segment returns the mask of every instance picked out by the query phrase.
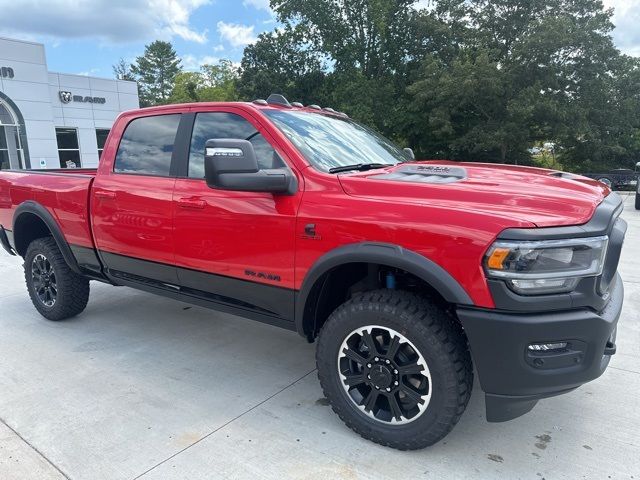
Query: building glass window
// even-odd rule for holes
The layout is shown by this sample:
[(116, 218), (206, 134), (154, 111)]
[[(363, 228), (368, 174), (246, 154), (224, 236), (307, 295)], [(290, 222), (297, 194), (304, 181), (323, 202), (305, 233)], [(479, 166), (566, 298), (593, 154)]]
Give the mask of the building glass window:
[(96, 129), (96, 137), (98, 150), (99, 158), (101, 158), (108, 135), (110, 131), (109, 129)]
[(62, 128), (56, 128), (56, 134), (58, 149), (58, 154), (61, 168), (80, 168), (81, 164), (77, 130), (74, 128), (60, 127)]
[(24, 153), (21, 142), (20, 133), (20, 126), (17, 122), (15, 117), (10, 109), (0, 101), (0, 170), (3, 170), (12, 168), (17, 169), (24, 168)]

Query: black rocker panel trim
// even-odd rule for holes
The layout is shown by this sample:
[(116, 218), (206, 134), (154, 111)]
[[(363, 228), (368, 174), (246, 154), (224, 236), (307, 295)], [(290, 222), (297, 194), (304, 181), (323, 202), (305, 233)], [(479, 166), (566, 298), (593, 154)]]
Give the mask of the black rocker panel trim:
[(147, 260), (111, 253), (103, 250), (99, 250), (99, 254), (105, 264), (105, 268), (108, 275), (116, 277), (120, 277), (128, 275), (132, 278), (137, 278), (149, 280), (164, 284), (178, 286), (178, 278), (175, 266)]
[(203, 305), (216, 309), (221, 305), (236, 309), (235, 314), (251, 318), (255, 315), (273, 317), (268, 323), (281, 321), (293, 324), (295, 290), (288, 289), (206, 272), (177, 267), (161, 263), (101, 251), (99, 252), (105, 263), (108, 275), (118, 284), (134, 284), (146, 291), (147, 287), (157, 290), (171, 292), (173, 297), (177, 294), (199, 299), (206, 303), (212, 303), (218, 306)]
[(234, 303), (226, 301), (220, 297), (209, 295), (203, 292), (196, 292), (189, 290), (177, 290), (153, 281), (145, 282), (140, 279), (133, 279), (126, 276), (117, 277), (117, 284), (133, 288), (202, 307), (230, 314), (257, 321), (289, 330), (295, 331), (293, 322), (274, 315), (268, 315), (257, 309), (245, 308)]
[(235, 300), (238, 304), (245, 304), (252, 308), (261, 310), (265, 313), (278, 316), (293, 323), (295, 294), (294, 290), (226, 276), (182, 268), (178, 268), (177, 272), (181, 287), (195, 291), (203, 291), (207, 293)]
[(70, 248), (76, 260), (78, 265), (82, 270), (86, 270), (91, 275), (103, 276), (102, 265), (98, 257), (95, 249), (78, 245), (70, 244)]

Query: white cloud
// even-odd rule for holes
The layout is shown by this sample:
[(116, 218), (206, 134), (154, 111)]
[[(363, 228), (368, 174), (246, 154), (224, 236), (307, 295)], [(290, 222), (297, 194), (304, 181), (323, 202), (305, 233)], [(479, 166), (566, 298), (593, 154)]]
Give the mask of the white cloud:
[(213, 56), (206, 55), (199, 57), (191, 54), (187, 54), (181, 57), (182, 65), (183, 69), (187, 71), (199, 71), (202, 65), (208, 65), (215, 64), (219, 62), (220, 58)]
[(253, 7), (257, 9), (269, 11), (270, 12), (271, 11), (270, 4), (269, 0), (244, 0), (242, 4), (246, 7)]
[(636, 56), (640, 56), (640, 5), (637, 0), (604, 0), (604, 4), (606, 8), (614, 8), (614, 15), (612, 20), (616, 27), (613, 33), (614, 40), (618, 48), (624, 53)]
[(254, 25), (246, 25), (230, 23), (219, 21), (217, 24), (217, 28), (221, 38), (226, 41), (234, 47), (243, 47), (256, 41), (256, 36), (254, 32)]
[(3, 19), (12, 19), (0, 25), (0, 34), (24, 37), (40, 35), (55, 39), (78, 38), (97, 38), (112, 43), (153, 39), (158, 37), (168, 39), (176, 37), (200, 43), (207, 42), (206, 31), (198, 32), (190, 27), (190, 18), (194, 11), (211, 0), (20, 0), (0, 0), (0, 9)]
[(90, 76), (95, 75), (95, 74), (100, 72), (100, 69), (98, 68), (91, 68), (90, 70), (86, 71), (82, 71), (77, 73), (77, 75), (86, 76)]

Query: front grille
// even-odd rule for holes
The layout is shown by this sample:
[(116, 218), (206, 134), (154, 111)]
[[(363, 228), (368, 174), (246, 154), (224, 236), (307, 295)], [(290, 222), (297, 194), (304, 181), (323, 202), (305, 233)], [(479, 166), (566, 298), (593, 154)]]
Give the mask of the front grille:
[(627, 228), (627, 222), (621, 218), (618, 218), (612, 230), (609, 234), (609, 242), (602, 274), (598, 282), (598, 293), (602, 295), (606, 294), (616, 273), (626, 232)]

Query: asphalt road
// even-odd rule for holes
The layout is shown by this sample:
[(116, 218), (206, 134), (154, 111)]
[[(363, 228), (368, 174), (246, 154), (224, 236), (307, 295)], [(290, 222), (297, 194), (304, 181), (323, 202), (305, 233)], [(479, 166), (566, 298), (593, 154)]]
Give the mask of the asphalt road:
[(48, 479), (128, 480), (137, 479), (375, 479), (390, 478), (481, 479), (640, 479), (640, 211), (634, 211), (630, 195), (624, 214), (630, 226), (620, 268), (626, 286), (625, 307), (619, 326), (618, 351), (603, 377), (566, 395), (541, 401), (530, 414), (508, 423), (490, 424), (484, 420), (484, 400), (477, 382), (468, 409), (454, 431), (438, 445), (418, 452), (399, 452), (367, 442), (346, 428), (328, 407), (315, 377), (314, 348), (293, 333), (128, 289), (93, 283), (90, 305), (80, 317), (61, 323), (47, 322), (34, 311), (25, 289), (20, 259), (0, 254), (0, 480)]

